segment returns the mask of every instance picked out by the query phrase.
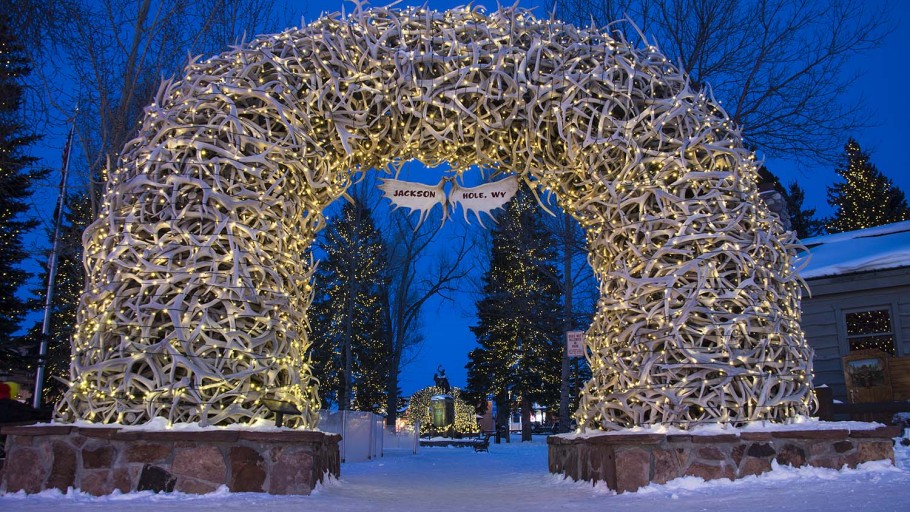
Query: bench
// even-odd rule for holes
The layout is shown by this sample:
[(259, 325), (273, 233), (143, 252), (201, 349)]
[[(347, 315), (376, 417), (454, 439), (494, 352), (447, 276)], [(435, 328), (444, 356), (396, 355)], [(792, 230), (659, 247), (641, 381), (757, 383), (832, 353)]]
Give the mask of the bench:
[(488, 452), (491, 436), (491, 434), (487, 433), (481, 438), (476, 439), (473, 445), (475, 452)]

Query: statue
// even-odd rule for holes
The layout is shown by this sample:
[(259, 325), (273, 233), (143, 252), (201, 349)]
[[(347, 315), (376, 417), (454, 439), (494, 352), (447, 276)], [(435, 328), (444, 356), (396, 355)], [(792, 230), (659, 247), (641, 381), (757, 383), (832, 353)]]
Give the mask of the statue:
[(436, 387), (441, 389), (445, 394), (449, 394), (451, 390), (451, 387), (446, 376), (445, 375), (445, 371), (441, 364), (437, 366), (437, 370), (433, 377)]

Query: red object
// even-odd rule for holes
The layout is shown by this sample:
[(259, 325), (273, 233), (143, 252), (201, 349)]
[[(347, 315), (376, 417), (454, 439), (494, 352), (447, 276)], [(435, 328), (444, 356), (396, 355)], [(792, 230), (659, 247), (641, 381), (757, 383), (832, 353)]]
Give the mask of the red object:
[(0, 383), (0, 399), (11, 399), (11, 388), (8, 384), (1, 382)]

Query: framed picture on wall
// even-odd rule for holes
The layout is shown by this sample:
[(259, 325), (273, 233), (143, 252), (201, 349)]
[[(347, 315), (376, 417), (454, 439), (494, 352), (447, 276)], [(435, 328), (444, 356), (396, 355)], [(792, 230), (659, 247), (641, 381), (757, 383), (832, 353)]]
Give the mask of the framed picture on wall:
[(847, 370), (851, 377), (854, 387), (872, 387), (884, 385), (885, 380), (883, 359), (879, 358), (867, 358), (847, 362)]
[(858, 403), (884, 401), (892, 401), (892, 389), (888, 363), (890, 355), (878, 349), (868, 349), (855, 351), (843, 358), (845, 381), (847, 389), (848, 398), (851, 403)]

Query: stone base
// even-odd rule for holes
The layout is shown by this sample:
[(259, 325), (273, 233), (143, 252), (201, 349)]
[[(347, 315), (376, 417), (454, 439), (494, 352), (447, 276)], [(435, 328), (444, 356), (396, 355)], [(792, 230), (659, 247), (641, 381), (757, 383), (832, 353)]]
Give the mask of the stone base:
[(266, 492), (272, 494), (308, 494), (327, 475), (340, 476), (339, 435), (310, 431), (284, 431), (276, 432), (229, 430), (205, 431), (141, 431), (107, 427), (79, 427), (64, 425), (3, 427), (0, 432), (7, 437), (7, 458), (0, 476), (0, 491), (36, 493), (46, 489), (65, 490), (71, 487), (93, 495), (106, 495), (118, 490), (125, 493), (145, 490), (199, 494), (210, 493), (225, 484), (231, 492)]
[(872, 430), (814, 430), (759, 432), (742, 432), (718, 435), (674, 435), (643, 433), (611, 434), (584, 438), (553, 436), (548, 438), (549, 470), (581, 481), (605, 482), (609, 488), (620, 493), (636, 490), (651, 483), (662, 484), (679, 477), (696, 476), (707, 480), (724, 478), (735, 479), (770, 471), (772, 461), (795, 467), (810, 466), (840, 469), (845, 466), (853, 468), (860, 463), (877, 460), (894, 460), (893, 439), (901, 434), (900, 427), (883, 427)]

